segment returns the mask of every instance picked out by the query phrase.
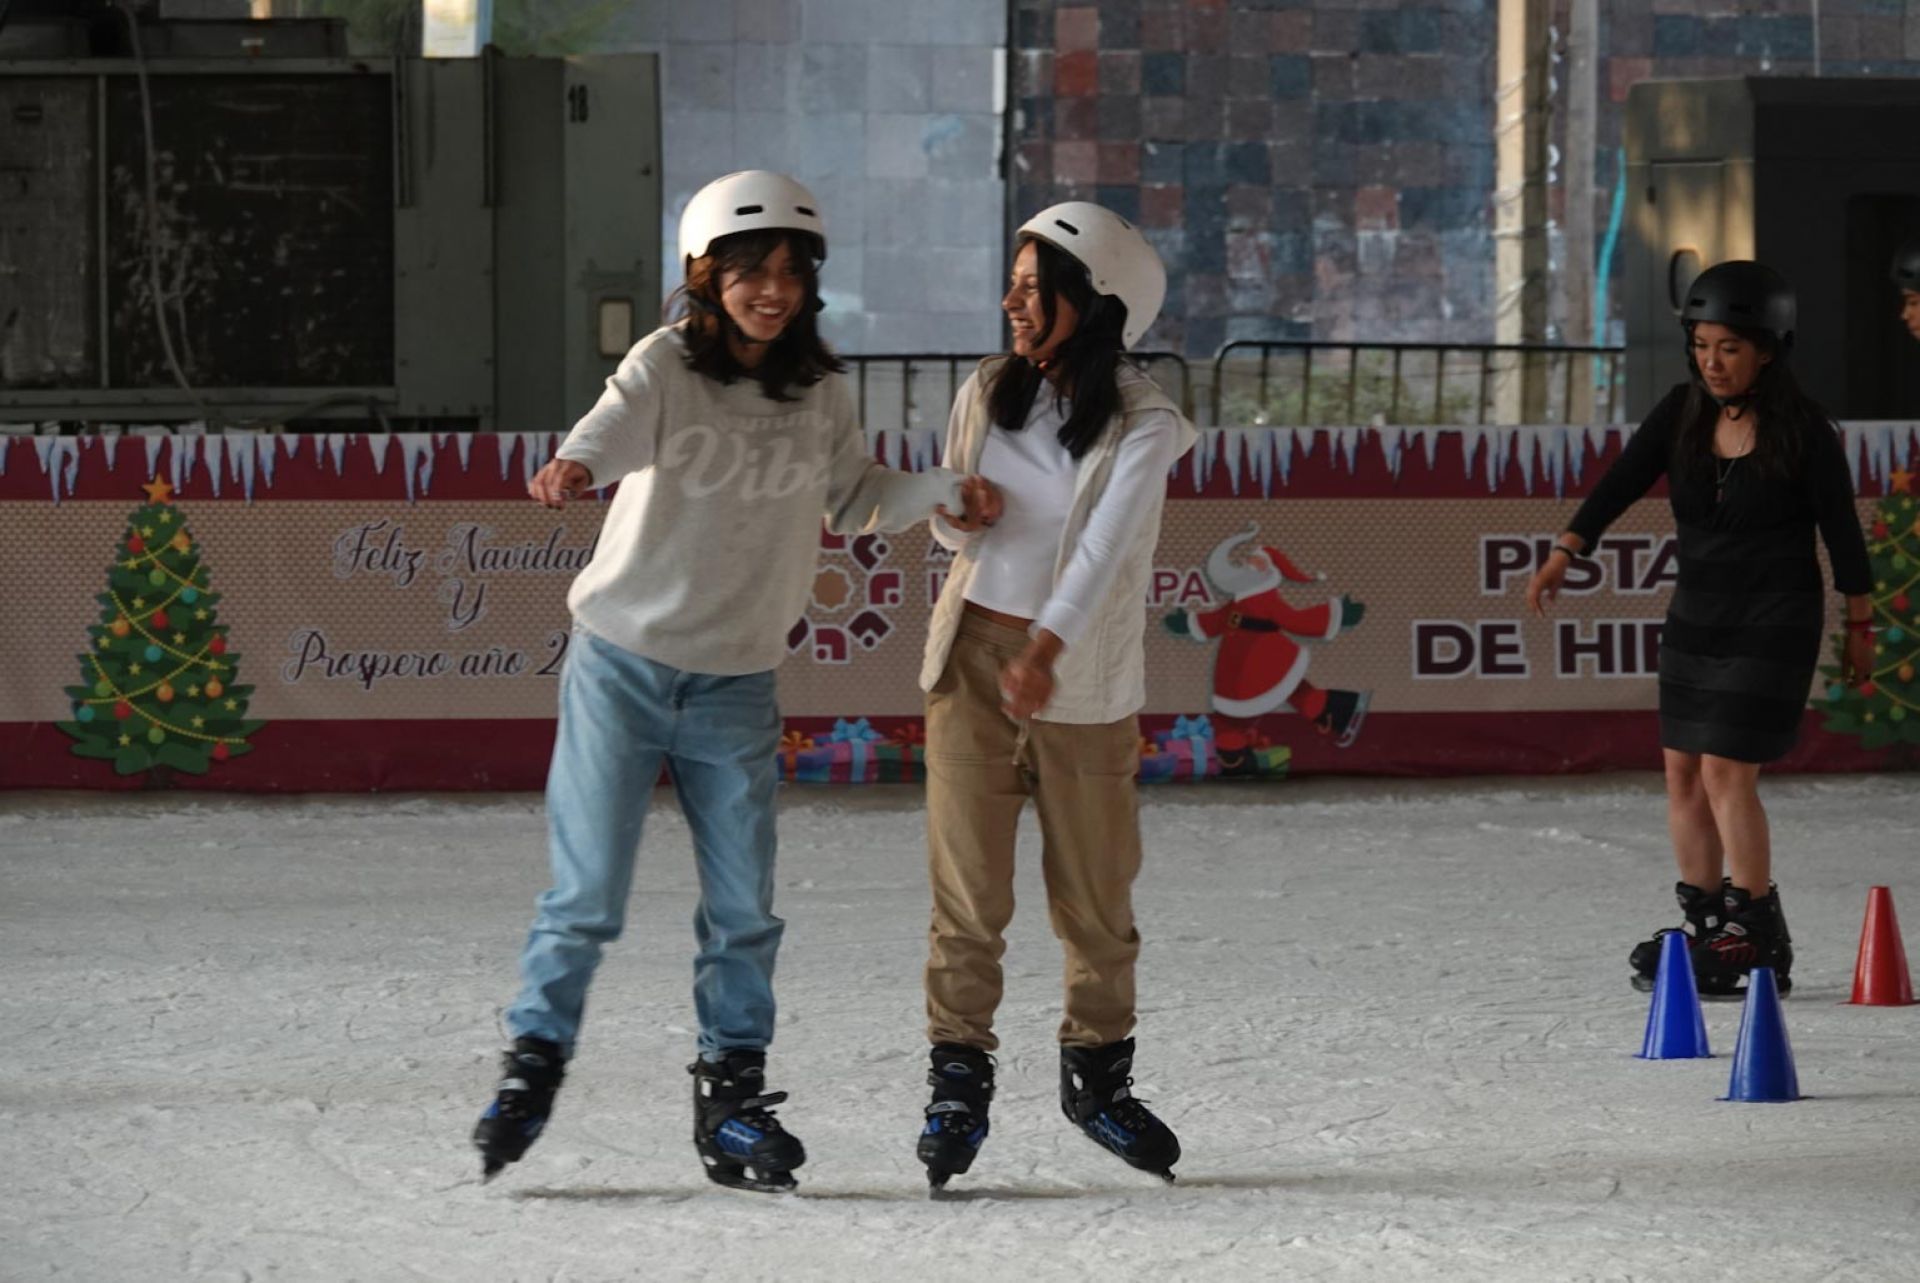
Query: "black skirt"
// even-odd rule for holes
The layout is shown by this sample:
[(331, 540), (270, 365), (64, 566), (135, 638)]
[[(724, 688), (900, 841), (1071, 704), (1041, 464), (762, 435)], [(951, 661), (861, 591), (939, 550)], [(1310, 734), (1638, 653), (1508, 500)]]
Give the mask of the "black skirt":
[(1826, 586), (1815, 553), (1811, 526), (1790, 525), (1769, 530), (1708, 530), (1682, 522), (1678, 527), (1679, 577), (1662, 634), (1659, 670), (1660, 739), (1664, 748), (1755, 763), (1773, 762), (1793, 749), (1804, 716), (1821, 648)]

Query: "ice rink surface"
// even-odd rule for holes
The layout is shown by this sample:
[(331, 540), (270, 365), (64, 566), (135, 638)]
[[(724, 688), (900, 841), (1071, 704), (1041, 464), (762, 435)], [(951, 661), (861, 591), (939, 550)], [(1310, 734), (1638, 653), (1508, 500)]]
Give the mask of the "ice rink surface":
[(1912, 933), (1920, 920), (1920, 781), (1913, 776), (1768, 779), (1779, 877), (1799, 956), (1786, 1015), (1806, 1102), (1723, 1104), (1739, 1006), (1708, 1006), (1714, 1061), (1637, 1061), (1648, 1001), (1626, 985), (1629, 945), (1674, 916), (1662, 797), (1652, 775), (1567, 780), (1164, 786), (1145, 791), (1138, 1086), (1185, 1142), (1177, 1187), (1129, 1170), (1069, 1128), (1055, 1102), (1059, 952), (1046, 923), (1030, 820), (1009, 957), (993, 1135), (956, 1201), (930, 1204), (913, 1150), (925, 1097), (919, 985), (927, 911), (919, 790), (795, 791), (783, 795), (781, 1023), (769, 1074), (812, 1158), (790, 1198), (727, 1192), (706, 1182), (690, 1144), (692, 866), (687, 828), (664, 794), (649, 824), (627, 936), (609, 953), (552, 1127), (526, 1160), (483, 1189), (466, 1135), (493, 1082), (516, 954), (545, 873), (542, 810), (537, 796), (293, 798), (0, 794), (0, 1276), (8, 1280), (749, 1280), (1624, 1279), (1905, 1280), (1920, 1277), (1920, 1010), (1845, 1007), (1868, 885), (1890, 883)]

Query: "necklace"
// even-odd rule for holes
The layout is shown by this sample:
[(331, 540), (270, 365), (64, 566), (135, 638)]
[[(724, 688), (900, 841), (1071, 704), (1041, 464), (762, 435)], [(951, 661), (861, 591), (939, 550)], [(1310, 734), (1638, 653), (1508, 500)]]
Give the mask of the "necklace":
[(1744, 448), (1739, 454), (1723, 458), (1716, 455), (1714, 463), (1716, 476), (1715, 506), (1724, 501), (1727, 484), (1739, 461), (1752, 451), (1754, 429), (1750, 425)]

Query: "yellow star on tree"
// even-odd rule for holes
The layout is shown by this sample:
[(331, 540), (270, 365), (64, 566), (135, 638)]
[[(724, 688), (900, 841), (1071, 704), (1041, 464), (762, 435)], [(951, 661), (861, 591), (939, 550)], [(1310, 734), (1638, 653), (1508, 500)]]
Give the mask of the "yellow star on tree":
[(129, 666), (129, 674), (138, 676), (142, 670), (142, 665), (135, 663)]
[(195, 612), (195, 619), (198, 621), (204, 621), (207, 617), (208, 612), (204, 609), (200, 609)]
[(164, 525), (171, 524), (173, 518), (172, 514), (169, 510), (168, 512), (162, 512), (159, 517), (160, 522)]
[(225, 702), (225, 706), (228, 711), (237, 711), (238, 707), (237, 700), (229, 699)]
[(175, 632), (172, 639), (174, 645), (183, 645), (186, 640), (184, 633)]
[(135, 597), (132, 603), (135, 609), (144, 609), (145, 603), (143, 597)]
[(1911, 485), (1915, 474), (1906, 470), (1895, 469), (1890, 474), (1890, 490), (1895, 493), (1911, 493)]
[(143, 538), (152, 538), (155, 533), (154, 527), (149, 525), (141, 528), (140, 532)]
[(128, 748), (131, 744), (131, 739), (129, 735), (122, 733), (118, 739), (119, 746)]
[(150, 483), (142, 484), (141, 489), (147, 494), (149, 503), (156, 504), (168, 503), (173, 487), (157, 474)]
[(139, 562), (133, 558), (129, 558), (122, 563), (125, 569), (132, 570), (137, 569)]
[(191, 720), (191, 726), (196, 729), (201, 729), (204, 725), (204, 718), (200, 716), (194, 716)]
[(190, 685), (187, 689), (187, 693), (190, 698), (197, 698), (200, 692), (200, 688), (196, 685)]
[(107, 637), (103, 636), (97, 639), (97, 644), (98, 648), (103, 650), (109, 648), (110, 642)]

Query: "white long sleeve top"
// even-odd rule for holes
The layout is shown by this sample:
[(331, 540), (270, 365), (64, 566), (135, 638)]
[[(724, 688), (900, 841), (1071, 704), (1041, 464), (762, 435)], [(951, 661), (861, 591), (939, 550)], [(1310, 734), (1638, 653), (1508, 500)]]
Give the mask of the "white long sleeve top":
[[(1178, 418), (1168, 409), (1139, 415), (1116, 450), (1112, 471), (1062, 573), (1055, 579), (1056, 561), (1074, 499), (1079, 465), (1057, 437), (1071, 407), (1042, 390), (1020, 432), (992, 426), (980, 457), (979, 471), (1003, 492), (1005, 513), (992, 529), (980, 533), (974, 547), (977, 566), (965, 589), (964, 599), (993, 610), (1031, 620), (1071, 647), (1082, 640), (1118, 574), (1125, 553), (1142, 527), (1155, 516), (1168, 473), (1180, 447)], [(936, 518), (933, 531), (943, 545), (957, 552), (965, 538)]]

